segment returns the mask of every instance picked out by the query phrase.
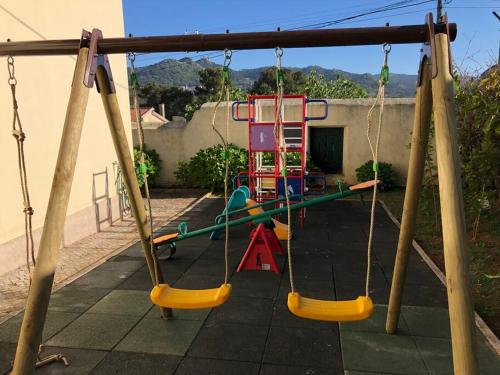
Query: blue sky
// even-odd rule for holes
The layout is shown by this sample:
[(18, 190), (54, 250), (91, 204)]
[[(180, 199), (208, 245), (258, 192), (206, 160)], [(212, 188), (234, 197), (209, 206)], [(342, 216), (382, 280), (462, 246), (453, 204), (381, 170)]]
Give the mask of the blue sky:
[[(205, 0), (164, 1), (160, 0), (123, 0), (126, 34), (131, 33), (135, 36), (166, 35), (193, 33), (224, 33), (226, 29), (236, 32), (275, 30), (278, 26), (283, 30), (351, 16), (382, 6), (398, 2), (398, 0), (293, 0), (285, 1), (255, 0), (251, 1)], [(491, 14), (493, 10), (500, 14), (500, 0), (443, 0), (450, 22), (458, 23), (458, 36), (452, 47), (453, 60), (463, 69), (472, 70), (481, 69), (498, 58), (500, 22)], [(312, 48), (286, 49), (283, 58), (283, 66), (299, 66), (318, 65), (329, 68), (335, 68), (358, 73), (375, 73), (379, 71), (382, 61), (382, 52), (379, 46)], [(365, 16), (332, 27), (384, 26), (387, 21), (394, 25), (423, 23), (425, 14), (435, 10), (436, 1), (415, 0), (408, 2), (418, 5)], [(415, 74), (418, 67), (420, 45), (394, 45), (388, 61), (392, 72)], [(273, 50), (252, 51), (244, 51), (234, 54), (231, 67), (235, 69), (250, 68), (276, 64)], [(137, 65), (148, 65), (166, 58), (199, 57), (208, 53), (173, 53), (141, 55), (137, 57)], [(222, 58), (209, 53), (211, 60), (220, 63)]]

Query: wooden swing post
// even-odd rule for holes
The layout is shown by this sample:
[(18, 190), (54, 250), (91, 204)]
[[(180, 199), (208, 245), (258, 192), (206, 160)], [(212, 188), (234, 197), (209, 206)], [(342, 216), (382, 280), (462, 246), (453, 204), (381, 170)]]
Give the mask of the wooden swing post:
[(469, 275), (469, 263), (466, 239), (465, 221), (459, 159), (458, 148), (454, 97), (453, 78), (450, 71), (450, 59), (448, 34), (440, 33), (435, 35), (436, 54), (434, 58), (438, 74), (432, 80), (432, 89), (434, 109), (436, 149), (443, 237), (443, 241), (452, 344), (454, 371), (455, 375), (474, 375), (479, 374), (478, 364), (475, 348), (474, 321), (474, 312)]
[[(106, 60), (104, 65), (98, 65), (95, 78), (99, 89), (105, 111), (114, 145), (119, 163), (122, 170), (124, 183), (129, 199), (132, 213), (136, 223), (146, 261), (152, 281), (152, 285), (156, 285), (155, 274), (157, 274), (160, 282), (162, 282), (162, 274), (156, 265), (151, 252), (150, 242), (152, 238), (151, 230), (146, 213), (141, 192), (138, 184), (134, 166), (117, 98), (111, 74), (107, 60), (107, 56), (102, 56)], [(170, 316), (171, 310), (165, 309), (161, 314), (165, 316)]]
[(67, 109), (51, 190), (37, 257), (23, 319), (12, 372), (13, 375), (29, 375), (35, 373), (35, 365), (40, 344), (55, 273), (59, 250), (62, 240), (66, 215), (82, 131), (89, 93), (89, 88), (83, 84), (87, 59), (89, 52), (89, 48), (81, 48), (78, 55), (72, 87)]
[(424, 174), (425, 161), (432, 110), (432, 97), (430, 67), (430, 60), (425, 54), (421, 61), (419, 83), (417, 87), (416, 98), (409, 164), (404, 203), (396, 257), (391, 286), (386, 325), (386, 332), (392, 334), (397, 330), (401, 308), (404, 283), (406, 276), (406, 272), (413, 241), (420, 193)]

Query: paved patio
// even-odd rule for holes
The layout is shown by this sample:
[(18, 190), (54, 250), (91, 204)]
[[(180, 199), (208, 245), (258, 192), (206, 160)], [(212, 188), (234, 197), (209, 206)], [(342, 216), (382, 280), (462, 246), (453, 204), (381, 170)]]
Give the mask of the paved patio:
[[(149, 300), (150, 278), (138, 243), (53, 294), (44, 334), (45, 354), (61, 352), (67, 356), (71, 366), (55, 363), (39, 369), (40, 374), (350, 374), (452, 374), (450, 337), (445, 288), (415, 252), (411, 257), (399, 335), (384, 334), (386, 308), (398, 231), (382, 209), (378, 206), (372, 270), (371, 295), (376, 305), (374, 316), (364, 322), (339, 324), (298, 319), (289, 313), (286, 306), (286, 298), (289, 288), (288, 270), (279, 276), (268, 272), (234, 272), (248, 243), (249, 226), (242, 226), (231, 230), (230, 262), (233, 293), (228, 302), (220, 308), (200, 311), (174, 311), (174, 319), (163, 321)], [(364, 293), (368, 212), (358, 201), (338, 201), (308, 209), (305, 228), (297, 232), (293, 245), (297, 289), (310, 297), (347, 299)], [(179, 242), (176, 258), (161, 264), (167, 282), (181, 288), (205, 288), (219, 285), (224, 277), (223, 241), (210, 242), (205, 236)], [(0, 374), (7, 370), (13, 357), (21, 318), (20, 313), (0, 326)], [(222, 207), (221, 199), (205, 199), (179, 219), (188, 222), (191, 229), (209, 225)], [(500, 361), (479, 332), (477, 336), (481, 374), (500, 374)], [(163, 228), (164, 233), (174, 231), (178, 220)], [(281, 267), (286, 264), (284, 257), (278, 256)]]

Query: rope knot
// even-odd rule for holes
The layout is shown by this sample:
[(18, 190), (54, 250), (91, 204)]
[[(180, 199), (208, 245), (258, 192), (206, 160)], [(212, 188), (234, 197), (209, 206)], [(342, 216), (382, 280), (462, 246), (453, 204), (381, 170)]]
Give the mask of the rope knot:
[(31, 216), (34, 214), (34, 209), (30, 206), (29, 206), (27, 202), (24, 202), (25, 206), (24, 210), (22, 211), (25, 213)]
[(18, 142), (22, 142), (24, 141), (26, 137), (25, 133), (20, 130), (16, 129), (13, 129), (12, 131), (12, 135), (15, 137)]

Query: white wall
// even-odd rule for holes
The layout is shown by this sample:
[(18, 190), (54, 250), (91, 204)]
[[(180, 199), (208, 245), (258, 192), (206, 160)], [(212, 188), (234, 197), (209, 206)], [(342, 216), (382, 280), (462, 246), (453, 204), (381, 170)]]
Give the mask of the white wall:
[[(25, 142), (26, 158), (32, 205), (35, 211), (33, 221), (38, 239), (44, 218), (66, 110), (75, 63), (75, 56), (48, 56), (44, 57), (15, 57), (19, 111), (27, 138)], [(100, 28), (105, 37), (124, 37), (124, 29), (121, 0), (76, 0), (68, 1), (60, 0), (36, 1), (3, 0), (0, 5), (0, 40), (4, 41), (9, 38), (15, 41), (49, 39), (79, 39), (82, 29)], [(65, 239), (66, 244), (82, 237), (96, 230), (92, 204), (92, 174), (108, 169), (111, 195), (115, 196), (112, 163), (116, 158), (100, 97), (95, 89), (90, 94), (69, 206)], [(6, 57), (0, 59), (0, 122), (2, 126), (0, 132), (0, 157), (3, 162), (0, 201), (0, 274), (24, 262), (24, 245), (23, 241), (24, 226), (23, 205), (18, 176), (16, 143), (11, 135), (12, 105), (7, 78)], [(125, 126), (127, 133), (131, 138), (126, 61), (124, 55), (111, 55), (110, 59)], [(104, 179), (99, 179), (96, 184), (100, 195), (104, 188)]]
[[(157, 129), (144, 129), (146, 147), (156, 149), (160, 156), (162, 169), (157, 180), (159, 184), (167, 185), (175, 185), (174, 172), (177, 166), (178, 161), (187, 161), (200, 149), (209, 147), (221, 141), (211, 127), (211, 124), (215, 103), (206, 103), (194, 115), (191, 121), (187, 125), (171, 122)], [(309, 127), (344, 127), (343, 174), (346, 182), (352, 184), (356, 183), (355, 169), (372, 158), (366, 137), (367, 113), (372, 104), (374, 99), (337, 99), (328, 101), (329, 114), (326, 120), (308, 122)], [(391, 163), (398, 175), (398, 183), (404, 186), (406, 179), (409, 154), (408, 144), (410, 144), (415, 100), (402, 98), (395, 99), (387, 98), (385, 102), (379, 158), (380, 161)], [(239, 147), (248, 148), (248, 123), (230, 121), (230, 141)], [(218, 110), (216, 120), (216, 127), (224, 133), (225, 125), (226, 104), (222, 103)], [(301, 105), (292, 106), (286, 108), (287, 119), (300, 117)], [(320, 116), (324, 113), (322, 106), (317, 104), (309, 104), (309, 116)], [(265, 118), (273, 119), (273, 106), (262, 107)], [(378, 109), (373, 112), (373, 129), (377, 127)], [(246, 108), (241, 107), (241, 113), (246, 113)], [(134, 130), (134, 142), (138, 141)]]

